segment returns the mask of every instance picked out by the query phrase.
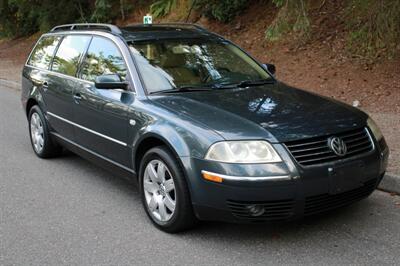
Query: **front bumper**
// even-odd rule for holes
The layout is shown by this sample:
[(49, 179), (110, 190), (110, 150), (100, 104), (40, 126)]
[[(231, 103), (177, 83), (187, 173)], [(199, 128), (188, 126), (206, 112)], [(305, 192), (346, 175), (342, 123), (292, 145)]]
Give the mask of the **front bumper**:
[[(353, 203), (370, 195), (382, 179), (387, 164), (388, 152), (387, 146), (382, 150), (377, 144), (374, 150), (364, 155), (314, 166), (304, 167), (297, 164), (281, 145), (277, 144), (275, 147), (282, 157), (283, 163), (242, 165), (218, 163), (190, 157), (181, 158), (189, 181), (189, 186), (195, 213), (200, 220), (207, 220), (237, 222), (243, 223), (250, 222), (259, 222), (275, 220), (287, 220), (296, 219)], [(211, 182), (203, 179), (201, 174), (202, 170), (227, 176), (254, 177), (254, 180), (245, 180), (227, 179), (220, 183)], [(256, 181), (257, 177), (267, 177), (270, 176), (286, 176), (286, 179), (273, 178), (269, 180), (260, 178)], [(254, 213), (254, 208), (259, 211)]]

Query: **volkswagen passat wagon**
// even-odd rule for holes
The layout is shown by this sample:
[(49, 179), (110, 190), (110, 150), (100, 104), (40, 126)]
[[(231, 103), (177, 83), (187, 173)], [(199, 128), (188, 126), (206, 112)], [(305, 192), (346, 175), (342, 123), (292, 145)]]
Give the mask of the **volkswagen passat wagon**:
[(166, 232), (176, 232), (190, 227), (198, 220), (213, 220), (237, 222), (258, 222), (294, 219), (326, 211), (352, 203), (370, 195), (384, 176), (389, 151), (381, 132), (371, 118), (363, 112), (346, 104), (283, 84), (274, 78), (275, 66), (268, 64), (261, 64), (233, 43), (196, 25), (183, 24), (136, 25), (123, 28), (104, 24), (73, 24), (56, 27), (41, 37), (31, 53), (23, 69), (22, 102), (29, 124), (29, 132), (33, 150), (41, 159), (59, 155), (63, 147), (91, 160), (112, 171), (138, 181), (144, 208), (153, 223)]

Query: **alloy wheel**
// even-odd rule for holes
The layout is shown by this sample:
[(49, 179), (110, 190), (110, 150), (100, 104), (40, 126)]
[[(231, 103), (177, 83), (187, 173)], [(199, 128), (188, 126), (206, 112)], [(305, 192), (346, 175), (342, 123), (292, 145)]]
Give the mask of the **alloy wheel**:
[(143, 188), (146, 204), (150, 214), (156, 220), (160, 222), (165, 222), (169, 221), (172, 217), (175, 211), (176, 203), (176, 195), (175, 186), (172, 175), (167, 166), (160, 160), (151, 160), (147, 165), (144, 172), (143, 184)]
[(31, 137), (33, 146), (36, 152), (40, 154), (43, 149), (44, 143), (44, 133), (43, 124), (40, 117), (38, 113), (34, 112), (31, 116), (30, 123)]

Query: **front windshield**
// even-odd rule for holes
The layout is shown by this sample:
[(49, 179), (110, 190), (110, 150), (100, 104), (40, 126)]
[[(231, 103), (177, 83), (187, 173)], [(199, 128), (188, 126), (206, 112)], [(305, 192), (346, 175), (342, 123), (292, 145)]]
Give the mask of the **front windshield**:
[(161, 40), (163, 41), (140, 42), (130, 44), (130, 49), (137, 63), (148, 93), (152, 93), (190, 87), (210, 87), (217, 88), (222, 85), (239, 83), (245, 81), (273, 80), (269, 74), (252, 59), (235, 46), (227, 42), (217, 42), (201, 40)]

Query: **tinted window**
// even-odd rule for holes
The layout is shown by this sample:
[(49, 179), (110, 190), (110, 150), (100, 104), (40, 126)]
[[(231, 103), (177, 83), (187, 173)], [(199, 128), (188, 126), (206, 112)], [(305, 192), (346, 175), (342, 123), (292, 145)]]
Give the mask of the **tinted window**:
[(72, 76), (75, 76), (78, 66), (79, 60), (81, 56), (84, 52), (90, 40), (91, 36), (68, 36), (63, 39), (61, 44), (54, 58), (52, 66), (53, 71)]
[(53, 36), (47, 36), (49, 37), (44, 37), (39, 41), (34, 50), (27, 64), (37, 67), (45, 69), (48, 69), (52, 59), (55, 50), (61, 37)]
[(105, 74), (110, 74), (112, 73), (119, 74), (122, 80), (125, 80), (126, 78), (127, 69), (125, 63), (121, 54), (119, 50), (113, 42), (104, 38), (98, 37), (93, 37), (93, 39), (88, 50), (88, 52), (83, 64), (82, 72), (81, 77), (86, 80), (94, 81), (97, 76)]

